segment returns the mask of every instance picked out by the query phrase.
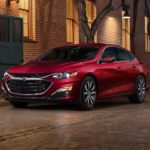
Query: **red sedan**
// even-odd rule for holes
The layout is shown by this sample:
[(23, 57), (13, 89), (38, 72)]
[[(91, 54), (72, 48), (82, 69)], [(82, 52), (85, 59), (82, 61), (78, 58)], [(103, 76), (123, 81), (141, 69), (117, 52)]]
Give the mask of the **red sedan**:
[(132, 54), (128, 51), (118, 46), (105, 44), (80, 44), (78, 45), (74, 45), (56, 48), (48, 51), (39, 57), (35, 60), (28, 63), (19, 65), (8, 70), (4, 75), (2, 83), (2, 88), (7, 100), (9, 100), (12, 105), (16, 107), (26, 107), (29, 103), (48, 102), (76, 102), (79, 108), (84, 109), (92, 109), (97, 99), (109, 98), (121, 96), (128, 96), (130, 101), (136, 103), (141, 103), (144, 101), (147, 89), (148, 89), (148, 71), (147, 67)]

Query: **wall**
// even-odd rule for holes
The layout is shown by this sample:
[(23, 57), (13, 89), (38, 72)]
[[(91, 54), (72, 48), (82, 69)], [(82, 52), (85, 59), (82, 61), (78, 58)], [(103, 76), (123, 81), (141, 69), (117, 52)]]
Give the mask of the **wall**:
[(35, 14), (36, 22), (36, 40), (30, 43), (26, 42), (25, 41), (24, 47), (24, 51), (25, 59), (26, 61), (30, 59), (34, 58), (50, 48), (57, 46), (64, 45), (66, 41), (66, 19), (65, 21), (66, 13), (65, 8), (66, 4), (65, 0), (57, 1), (51, 1), (47, 0), (43, 1), (44, 0), (40, 0), (36, 1), (36, 16)]
[[(119, 9), (117, 10), (111, 11), (103, 20), (103, 21), (100, 25), (98, 29), (97, 37), (99, 42), (112, 44), (121, 45), (122, 36), (121, 25), (122, 27), (121, 22), (121, 10)], [(102, 1), (97, 0), (97, 13), (98, 13), (108, 4), (108, 0)]]

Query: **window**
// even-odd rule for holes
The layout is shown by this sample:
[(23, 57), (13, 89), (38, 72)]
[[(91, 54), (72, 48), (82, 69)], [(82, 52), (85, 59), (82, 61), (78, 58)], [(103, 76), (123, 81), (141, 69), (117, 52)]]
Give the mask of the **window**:
[(150, 52), (150, 37), (148, 33), (148, 23), (149, 21), (147, 17), (145, 17), (145, 50), (146, 52)]
[(116, 59), (116, 53), (115, 48), (111, 47), (110, 47), (106, 49), (105, 49), (102, 55), (102, 58), (107, 57), (115, 57)]
[(8, 18), (0, 17), (0, 41), (7, 42), (9, 41), (9, 22)]
[[(125, 48), (130, 50), (131, 46), (130, 48), (130, 18), (123, 18), (122, 16), (122, 46)], [(122, 14), (123, 15), (124, 15), (123, 11)]]
[(13, 38), (13, 42), (18, 43), (22, 42), (22, 34), (21, 23), (22, 25), (21, 20), (17, 19), (14, 19), (13, 22), (13, 32), (12, 30)]
[(130, 57), (128, 51), (121, 49), (117, 49), (117, 61), (126, 61), (130, 60)]
[(136, 59), (134, 55), (131, 53), (129, 53), (129, 57), (131, 61)]
[(44, 55), (41, 56), (36, 60), (41, 61), (59, 61), (57, 62), (66, 61), (84, 61), (93, 59), (97, 56), (96, 55), (100, 48), (99, 46), (94, 46), (90, 47), (84, 46), (71, 46), (69, 47), (57, 48), (49, 51), (44, 54)]
[(67, 32), (66, 30), (67, 34), (67, 42), (74, 42), (74, 0), (66, 0), (66, 28)]
[(30, 39), (35, 39), (35, 0), (20, 0), (19, 3), (19, 16), (23, 18), (23, 25), (24, 33), (24, 37)]

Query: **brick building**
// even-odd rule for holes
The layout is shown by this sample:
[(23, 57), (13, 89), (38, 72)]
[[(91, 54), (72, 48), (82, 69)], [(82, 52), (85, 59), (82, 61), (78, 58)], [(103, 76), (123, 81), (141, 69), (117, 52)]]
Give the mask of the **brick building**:
[[(24, 60), (27, 61), (34, 58), (48, 49), (57, 46), (64, 45), (67, 43), (85, 43), (86, 39), (79, 24), (76, 2), (78, 0), (16, 0), (0, 0), (0, 14), (16, 16), (19, 16), (23, 18), (24, 38)], [(133, 24), (132, 15), (133, 17), (133, 0), (126, 0), (126, 3), (130, 5), (129, 14), (131, 18), (125, 19), (123, 17), (123, 11), (120, 9), (113, 11), (104, 19), (102, 24), (100, 25), (95, 38), (95, 42), (100, 42), (117, 44), (130, 49), (130, 29)], [(147, 32), (147, 28), (146, 28), (148, 21), (145, 15), (145, 5), (143, 0), (140, 0), (138, 15), (137, 25), (136, 32), (136, 54), (142, 58), (150, 67), (150, 41)], [(108, 0), (86, 0), (88, 21), (90, 25), (93, 20), (98, 12), (101, 11), (108, 2)], [(10, 5), (8, 5), (7, 1), (10, 1)], [(116, 0), (117, 2), (120, 0)]]

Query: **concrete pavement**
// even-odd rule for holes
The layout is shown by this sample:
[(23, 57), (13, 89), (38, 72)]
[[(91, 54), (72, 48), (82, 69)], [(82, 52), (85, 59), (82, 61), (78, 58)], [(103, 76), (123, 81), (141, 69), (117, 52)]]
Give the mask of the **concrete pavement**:
[(11, 106), (5, 107), (1, 107), (0, 112), (0, 150), (65, 150), (149, 150), (150, 148), (150, 96), (147, 96), (145, 103), (141, 104), (130, 104), (128, 99), (124, 98), (109, 100), (102, 101), (97, 104), (94, 110), (90, 111), (79, 111), (75, 110), (72, 106), (58, 105), (40, 106), (31, 106), (26, 109), (16, 109)]

